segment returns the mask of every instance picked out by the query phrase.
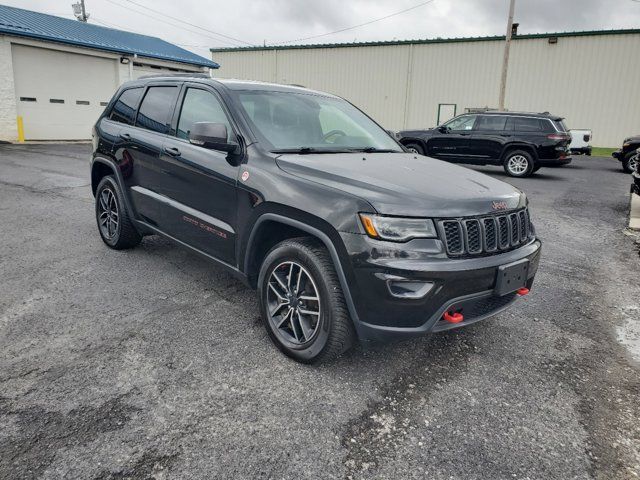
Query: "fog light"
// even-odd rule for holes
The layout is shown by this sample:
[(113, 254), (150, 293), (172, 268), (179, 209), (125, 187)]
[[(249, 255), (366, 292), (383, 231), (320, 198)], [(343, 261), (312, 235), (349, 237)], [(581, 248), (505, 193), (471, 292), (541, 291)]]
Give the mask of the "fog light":
[(419, 299), (425, 297), (430, 292), (434, 285), (434, 283), (421, 281), (407, 280), (390, 280), (387, 281), (387, 285), (391, 295), (397, 298), (410, 299)]

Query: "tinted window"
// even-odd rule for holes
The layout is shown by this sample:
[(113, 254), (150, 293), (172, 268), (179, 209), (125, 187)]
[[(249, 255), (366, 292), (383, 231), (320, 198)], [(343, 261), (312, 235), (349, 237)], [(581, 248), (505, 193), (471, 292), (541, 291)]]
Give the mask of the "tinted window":
[(456, 117), (443, 125), (447, 127), (452, 130), (471, 130), (477, 117), (476, 115), (462, 115), (464, 116)]
[(145, 96), (140, 107), (136, 121), (136, 126), (144, 128), (161, 133), (168, 133), (170, 128), (170, 122), (177, 93), (177, 87), (150, 87)]
[(535, 118), (517, 117), (513, 117), (514, 126), (514, 130), (519, 131), (527, 132), (528, 131), (540, 131), (543, 129), (540, 120)]
[(226, 125), (229, 137), (232, 135), (232, 127), (219, 100), (211, 93), (201, 89), (189, 88), (185, 95), (178, 124), (177, 136), (184, 139), (188, 139), (190, 130), (195, 122), (206, 122), (221, 123)]
[(134, 124), (133, 123), (136, 109), (143, 90), (142, 88), (134, 88), (132, 89), (124, 90), (114, 105), (109, 117), (112, 120), (130, 125)]
[(480, 116), (476, 124), (475, 129), (480, 130), (502, 131), (506, 129), (505, 128), (507, 117), (503, 116), (494, 115), (488, 116)]
[[(565, 124), (563, 120), (555, 120), (557, 121), (553, 121), (557, 130), (561, 132), (568, 132), (568, 131)], [(551, 127), (552, 126), (549, 126), (549, 130)]]

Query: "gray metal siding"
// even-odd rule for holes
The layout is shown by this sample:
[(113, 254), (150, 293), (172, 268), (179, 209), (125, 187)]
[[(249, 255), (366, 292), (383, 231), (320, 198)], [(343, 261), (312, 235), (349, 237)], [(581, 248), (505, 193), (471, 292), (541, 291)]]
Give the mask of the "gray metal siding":
[[(294, 83), (343, 96), (364, 110), (388, 129), (419, 128), (435, 126), (439, 103), (451, 103), (457, 105), (457, 114), (468, 108), (497, 106), (503, 45), (501, 39), (477, 41), (312, 48), (233, 51), (215, 51), (214, 56), (221, 65), (216, 77), (250, 79), (289, 84)], [(509, 110), (548, 111), (565, 117), (568, 128), (589, 128), (593, 130), (593, 145), (617, 147), (625, 136), (640, 132), (640, 95), (635, 84), (640, 75), (640, 64), (630, 61), (640, 50), (640, 32), (622, 34), (561, 36), (556, 44), (550, 44), (547, 38), (521, 38), (513, 41), (507, 88), (506, 106)]]

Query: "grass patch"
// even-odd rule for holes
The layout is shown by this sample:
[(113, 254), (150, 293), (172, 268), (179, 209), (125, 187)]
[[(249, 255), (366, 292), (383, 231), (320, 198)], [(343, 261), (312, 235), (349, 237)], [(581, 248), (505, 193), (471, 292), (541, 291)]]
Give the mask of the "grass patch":
[(593, 147), (592, 150), (592, 156), (611, 157), (612, 152), (613, 152), (618, 149), (613, 148), (599, 147)]

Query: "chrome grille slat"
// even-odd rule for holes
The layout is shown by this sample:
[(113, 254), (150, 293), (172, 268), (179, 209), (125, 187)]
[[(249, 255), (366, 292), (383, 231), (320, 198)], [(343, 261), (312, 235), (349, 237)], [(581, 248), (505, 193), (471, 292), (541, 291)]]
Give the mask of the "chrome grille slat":
[(447, 252), (448, 256), (476, 256), (490, 254), (517, 248), (530, 240), (532, 233), (529, 214), (527, 208), (502, 214), (490, 215), (468, 218), (443, 219), (438, 222), (439, 230)]

